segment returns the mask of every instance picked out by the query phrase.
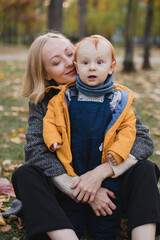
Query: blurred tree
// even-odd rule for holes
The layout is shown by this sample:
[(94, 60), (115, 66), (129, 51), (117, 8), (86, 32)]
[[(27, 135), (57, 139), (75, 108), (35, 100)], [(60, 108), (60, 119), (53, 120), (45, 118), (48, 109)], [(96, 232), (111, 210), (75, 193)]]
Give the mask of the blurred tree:
[(82, 37), (86, 36), (86, 8), (87, 0), (79, 0), (79, 38), (84, 38)]
[(128, 0), (128, 6), (126, 20), (125, 37), (125, 57), (123, 65), (123, 71), (128, 72), (136, 71), (135, 70), (134, 64), (133, 61), (133, 38), (135, 31), (135, 25), (136, 13), (138, 2), (138, 0)]
[(48, 29), (56, 30), (57, 31), (61, 31), (62, 29), (62, 8), (63, 0), (50, 0), (50, 2), (48, 8)]
[(144, 57), (142, 69), (150, 69), (151, 67), (149, 62), (150, 48), (151, 44), (150, 43), (150, 37), (153, 17), (153, 8), (154, 0), (149, 0), (148, 3), (147, 11), (146, 16), (146, 23), (144, 31)]
[(45, 20), (43, 12), (44, 6), (43, 0), (34, 0), (36, 1), (28, 0), (14, 0), (10, 1), (0, 0), (0, 38), (2, 42), (11, 44), (15, 44), (20, 42), (23, 43), (30, 43), (33, 39), (35, 34), (43, 28)]

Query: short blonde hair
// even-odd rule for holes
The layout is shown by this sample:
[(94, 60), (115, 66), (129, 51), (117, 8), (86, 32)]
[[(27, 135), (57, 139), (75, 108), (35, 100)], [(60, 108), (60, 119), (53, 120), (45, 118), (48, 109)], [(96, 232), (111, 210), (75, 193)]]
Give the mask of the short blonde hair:
[(74, 48), (74, 47), (70, 41), (66, 37), (59, 33), (51, 32), (50, 32), (43, 35), (37, 37), (32, 44), (29, 50), (28, 56), (27, 65), (23, 80), (22, 95), (29, 98), (31, 102), (35, 103), (36, 104), (43, 99), (43, 98), (45, 94), (45, 89), (49, 84), (49, 80), (48, 82), (45, 78), (45, 71), (42, 60), (42, 50), (44, 45), (49, 38), (55, 38), (64, 39), (69, 42), (70, 46)]
[(74, 61), (76, 61), (77, 57), (77, 53), (81, 44), (87, 41), (91, 41), (94, 44), (96, 49), (97, 49), (98, 44), (100, 40), (104, 41), (105, 42), (109, 45), (111, 51), (112, 61), (113, 72), (114, 72), (116, 65), (115, 53), (114, 48), (110, 41), (108, 40), (104, 37), (100, 35), (92, 35), (88, 37), (85, 37), (76, 44), (75, 48)]

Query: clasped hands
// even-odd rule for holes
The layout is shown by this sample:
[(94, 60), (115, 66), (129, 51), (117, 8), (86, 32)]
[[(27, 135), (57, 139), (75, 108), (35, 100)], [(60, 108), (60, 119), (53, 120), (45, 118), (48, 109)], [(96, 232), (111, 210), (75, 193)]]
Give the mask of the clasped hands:
[(80, 176), (74, 183), (71, 187), (74, 191), (73, 190), (72, 198), (77, 202), (84, 202), (82, 203), (88, 202), (97, 216), (103, 215), (104, 216), (108, 215), (112, 215), (114, 209), (115, 210), (116, 209), (116, 205), (112, 202), (111, 198), (115, 199), (116, 198), (113, 192), (105, 188), (101, 187), (102, 181), (103, 181), (105, 177), (104, 177), (100, 167), (96, 167), (96, 168)]

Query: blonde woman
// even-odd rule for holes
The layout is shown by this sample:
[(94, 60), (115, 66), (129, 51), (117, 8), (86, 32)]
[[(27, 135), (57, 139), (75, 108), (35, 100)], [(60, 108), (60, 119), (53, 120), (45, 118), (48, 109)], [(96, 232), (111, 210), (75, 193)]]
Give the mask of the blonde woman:
[[(23, 95), (29, 98), (29, 114), (28, 129), (26, 134), (25, 159), (26, 163), (15, 172), (12, 179), (17, 198), (22, 201), (23, 207), (24, 219), (26, 223), (28, 239), (33, 239), (74, 240), (79, 239), (86, 229), (85, 222), (82, 221), (82, 231), (79, 233), (79, 226), (76, 226), (76, 220), (71, 223), (65, 213), (65, 209), (59, 203), (59, 198), (68, 198), (73, 196), (76, 189), (72, 190), (71, 187), (78, 177), (71, 177), (67, 175), (63, 166), (54, 153), (50, 152), (44, 143), (43, 138), (43, 119), (46, 113), (48, 102), (58, 92), (62, 84), (76, 81), (76, 72), (73, 63), (74, 48), (70, 41), (60, 34), (54, 33), (47, 33), (37, 38), (33, 43), (29, 51), (26, 73), (24, 78), (23, 91)], [(148, 134), (148, 129), (144, 127), (139, 118), (136, 116), (136, 131), (137, 129), (136, 139), (131, 152), (136, 158), (142, 160), (134, 164), (129, 162), (122, 166), (122, 172), (130, 168), (124, 175), (122, 186), (122, 197), (124, 208), (128, 217), (128, 226), (132, 236), (132, 240), (145, 239), (151, 240), (155, 238), (156, 223), (160, 223), (160, 209), (159, 194), (157, 186), (157, 181), (159, 177), (159, 171), (156, 165), (147, 160), (143, 161), (151, 155), (153, 150), (153, 144)], [(112, 214), (116, 209), (114, 202), (115, 196), (113, 191), (100, 187), (93, 201), (85, 204), (90, 206), (96, 215), (101, 217)], [(116, 175), (116, 165), (113, 170), (110, 164), (104, 163), (103, 167), (105, 167), (109, 176)], [(49, 93), (45, 93), (45, 88), (51, 85), (56, 85), (58, 89), (52, 89)], [(95, 235), (96, 240), (102, 238)], [(140, 144), (143, 140), (143, 150)]]

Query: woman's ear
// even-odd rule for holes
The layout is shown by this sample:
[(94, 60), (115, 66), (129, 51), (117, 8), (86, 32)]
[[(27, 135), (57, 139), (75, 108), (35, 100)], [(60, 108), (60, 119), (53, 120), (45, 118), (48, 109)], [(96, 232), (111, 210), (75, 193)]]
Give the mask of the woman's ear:
[(78, 68), (77, 63), (78, 62), (74, 61), (74, 65), (76, 69), (77, 74), (78, 72)]
[(52, 79), (47, 72), (46, 74), (45, 72), (45, 79), (48, 80), (48, 81)]

